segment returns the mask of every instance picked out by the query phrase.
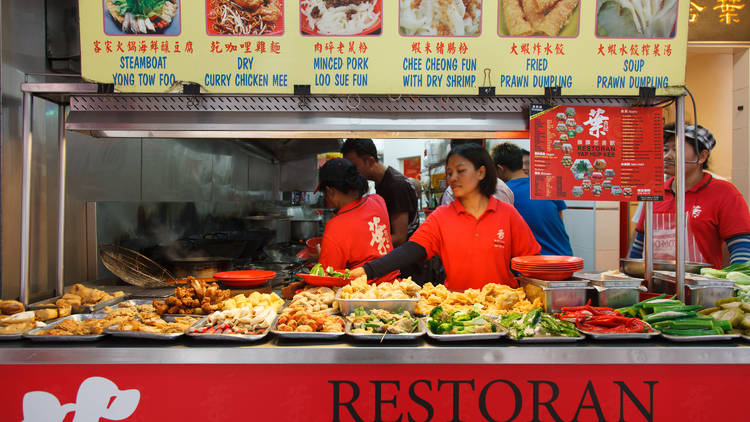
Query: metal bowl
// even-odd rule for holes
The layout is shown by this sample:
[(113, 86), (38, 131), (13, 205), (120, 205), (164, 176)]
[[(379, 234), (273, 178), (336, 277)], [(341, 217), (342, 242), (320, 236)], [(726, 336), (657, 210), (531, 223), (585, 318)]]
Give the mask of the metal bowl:
[[(643, 259), (620, 258), (620, 270), (624, 273), (636, 277), (643, 278), (645, 273), (645, 263)], [(675, 271), (676, 262), (674, 261), (653, 260), (653, 270), (670, 271)], [(711, 264), (703, 263), (685, 262), (685, 271), (689, 273), (699, 273), (701, 268), (707, 267), (711, 267)]]

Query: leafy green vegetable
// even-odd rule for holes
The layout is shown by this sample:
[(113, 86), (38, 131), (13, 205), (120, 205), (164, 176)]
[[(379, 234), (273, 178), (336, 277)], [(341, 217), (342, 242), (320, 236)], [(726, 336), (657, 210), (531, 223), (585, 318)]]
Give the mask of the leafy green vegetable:
[(529, 312), (524, 315), (515, 313), (502, 316), (500, 324), (509, 330), (510, 337), (517, 340), (528, 337), (541, 336), (557, 336), (576, 337), (580, 335), (578, 331), (573, 323), (555, 318), (551, 315), (543, 312), (538, 308)]
[(166, 0), (113, 0), (114, 5), (118, 6), (118, 13), (125, 15), (126, 13), (130, 13), (137, 18), (148, 18), (159, 13), (163, 7)]

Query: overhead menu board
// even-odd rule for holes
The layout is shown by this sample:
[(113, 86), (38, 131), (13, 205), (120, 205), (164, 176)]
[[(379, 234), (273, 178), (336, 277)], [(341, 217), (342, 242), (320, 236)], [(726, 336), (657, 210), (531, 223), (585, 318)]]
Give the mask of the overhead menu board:
[(311, 93), (477, 95), (482, 87), (493, 88), (496, 95), (542, 95), (545, 87), (562, 87), (562, 95), (636, 95), (640, 87), (657, 87), (657, 94), (668, 94), (684, 83), (689, 1), (678, 0), (302, 0), (79, 0), (81, 33), (82, 75), (87, 80), (111, 84), (123, 92), (165, 92), (184, 83), (196, 83), (210, 93), (293, 93), (295, 85), (309, 86)]
[(547, 106), (532, 105), (530, 109), (531, 116), (530, 133), (531, 157), (530, 165), (531, 197), (538, 199), (628, 201), (662, 200), (664, 195), (663, 179), (664, 171), (661, 108), (654, 107)]

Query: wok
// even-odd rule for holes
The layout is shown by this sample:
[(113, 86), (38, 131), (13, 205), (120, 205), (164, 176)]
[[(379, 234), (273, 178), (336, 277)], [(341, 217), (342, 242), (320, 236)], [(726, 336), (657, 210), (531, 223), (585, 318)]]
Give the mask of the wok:
[[(624, 273), (634, 277), (643, 278), (645, 273), (645, 263), (643, 259), (621, 258), (620, 261), (620, 270)], [(675, 261), (653, 260), (653, 269), (663, 271), (675, 271)], [(704, 263), (685, 262), (685, 271), (689, 273), (699, 273), (701, 268), (710, 267), (710, 264)]]

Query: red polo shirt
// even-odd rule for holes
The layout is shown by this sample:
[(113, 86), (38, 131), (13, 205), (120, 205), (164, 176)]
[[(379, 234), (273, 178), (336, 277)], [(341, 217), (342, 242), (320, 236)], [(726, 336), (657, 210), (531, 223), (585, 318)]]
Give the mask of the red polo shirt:
[[(389, 217), (385, 203), (382, 197), (376, 194), (371, 194), (350, 203), (340, 209), (326, 224), (321, 245), (321, 251), (319, 262), (324, 267), (330, 266), (337, 270), (358, 268), (368, 262), (381, 257), (393, 249), (390, 233)], [(390, 281), (400, 274), (398, 270), (373, 281), (377, 282)]]
[[(750, 234), (750, 212), (744, 199), (740, 193), (730, 182), (712, 177), (711, 173), (704, 173), (702, 180), (685, 192), (685, 208), (687, 227), (687, 261), (709, 263), (715, 268), (721, 268), (723, 264), (722, 246), (724, 241), (738, 235)], [(665, 182), (665, 199), (654, 204), (655, 253), (662, 248), (665, 254), (671, 253), (670, 259), (674, 259), (674, 234), (676, 207), (675, 193), (671, 189), (673, 177)], [(638, 231), (644, 232), (644, 212), (637, 226)], [(662, 237), (656, 236), (661, 233)]]
[(449, 290), (462, 291), (468, 288), (480, 288), (489, 283), (497, 283), (517, 287), (517, 283), (510, 269), (511, 258), (515, 256), (534, 255), (539, 254), (540, 247), (527, 224), (513, 206), (490, 196), (488, 207), (478, 220), (466, 211), (460, 201), (456, 200), (447, 205), (440, 206), (431, 214), (410, 239), (425, 248), (428, 259), (438, 254), (443, 262), (447, 277), (445, 284)]

